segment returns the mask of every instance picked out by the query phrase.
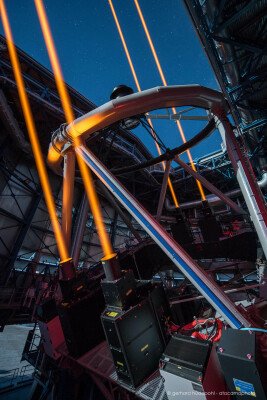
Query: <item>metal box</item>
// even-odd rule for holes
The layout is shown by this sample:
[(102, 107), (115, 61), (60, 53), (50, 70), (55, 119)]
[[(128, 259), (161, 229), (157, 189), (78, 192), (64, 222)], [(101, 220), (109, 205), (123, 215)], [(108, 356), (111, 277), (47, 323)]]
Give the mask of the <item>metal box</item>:
[(126, 311), (120, 310), (108, 306), (102, 315), (102, 322), (107, 340), (108, 341), (119, 380), (131, 386), (136, 387), (140, 384), (152, 373), (158, 368), (158, 363), (164, 347), (161, 333), (158, 325), (158, 321), (155, 315), (150, 302), (145, 300)]
[(229, 329), (223, 332), (222, 338), (217, 349), (219, 361), (227, 383), (230, 392), (237, 392), (238, 398), (241, 397), (245, 400), (250, 400), (254, 398), (265, 400), (267, 399), (267, 375), (266, 360), (264, 360), (256, 346), (256, 335), (252, 332)]
[(110, 306), (116, 307), (124, 309), (132, 305), (136, 302), (136, 294), (135, 290), (136, 284), (133, 272), (131, 270), (127, 271), (123, 271), (122, 277), (114, 281), (109, 281), (105, 279), (101, 282), (101, 285), (106, 304)]
[(56, 360), (62, 355), (57, 351), (58, 347), (62, 345), (65, 341), (64, 336), (59, 318), (60, 317), (56, 316), (48, 322), (38, 321), (38, 323), (43, 342), (44, 350), (47, 355), (55, 360)]
[(104, 301), (102, 293), (99, 289), (97, 293), (88, 293), (87, 295), (69, 302), (62, 302), (58, 307), (58, 312), (64, 334), (67, 347), (70, 355), (77, 358), (98, 344), (104, 339), (104, 335), (100, 320), (101, 314), (104, 308)]
[(227, 400), (231, 398), (227, 393), (227, 389), (219, 367), (215, 349), (211, 342), (200, 340), (179, 334), (172, 337), (164, 352), (160, 362), (160, 373), (164, 380), (165, 389), (169, 400), (179, 399), (196, 398), (200, 400), (219, 400), (217, 399)]

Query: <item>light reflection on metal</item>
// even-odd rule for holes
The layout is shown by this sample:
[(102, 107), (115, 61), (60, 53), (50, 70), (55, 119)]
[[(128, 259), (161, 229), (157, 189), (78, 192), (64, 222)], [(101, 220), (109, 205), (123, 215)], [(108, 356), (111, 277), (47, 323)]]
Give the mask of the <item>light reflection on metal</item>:
[[(112, 0), (108, 0), (111, 9), (115, 22), (120, 38), (122, 42), (125, 53), (132, 73), (136, 86), (138, 91), (141, 92), (141, 88), (135, 69), (128, 49), (119, 21), (115, 10), (113, 5)], [(175, 207), (178, 208), (179, 206), (178, 200), (176, 195), (170, 178), (168, 178), (168, 184), (169, 188)], [(160, 156), (162, 153), (160, 147), (157, 142), (153, 126), (151, 119), (147, 118), (152, 128), (151, 133), (154, 139), (155, 145)], [(165, 162), (161, 162), (164, 170), (165, 172), (166, 166)]]
[(29, 102), (26, 92), (19, 61), (16, 49), (14, 43), (10, 25), (5, 5), (4, 0), (0, 0), (0, 12), (7, 41), (7, 45), (18, 91), (22, 109), (24, 116), (30, 140), (35, 161), (48, 211), (57, 243), (60, 259), (64, 260), (69, 258), (69, 254), (67, 248), (58, 218), (52, 192), (42, 152)]
[[(138, 2), (138, 0), (134, 0), (135, 5), (144, 30), (155, 61), (157, 68), (163, 84), (165, 86), (167, 86), (167, 82), (164, 74), (159, 60), (150, 34), (145, 20), (142, 11)], [(182, 139), (183, 143), (186, 143), (186, 140), (184, 132), (181, 124), (179, 120), (175, 120)], [(196, 181), (201, 197), (202, 201), (206, 201), (206, 197), (201, 183), (197, 180)], [(192, 168), (195, 172), (197, 170), (196, 169), (190, 150), (186, 150)], [(172, 109), (173, 114), (177, 113), (175, 108), (173, 106)]]
[(72, 151), (68, 151), (64, 157), (63, 179), (62, 200), (62, 211), (63, 209), (62, 218), (62, 230), (65, 237), (66, 244), (70, 252), (70, 246), (72, 226), (72, 214), (73, 202), (74, 190), (75, 168), (75, 153)]
[[(67, 123), (70, 125), (75, 118), (66, 86), (63, 77), (53, 38), (44, 6), (42, 0), (35, 0), (35, 4), (41, 27), (55, 78), (56, 83)], [(93, 215), (102, 248), (105, 255), (109, 255), (113, 252), (109, 237), (105, 228), (100, 205), (96, 192), (90, 170), (88, 168), (84, 162), (80, 157), (77, 157), (79, 167), (88, 199)], [(75, 131), (71, 131), (70, 133), (74, 146), (81, 144), (79, 138), (76, 137)]]
[(217, 91), (198, 85), (184, 85), (182, 86), (157, 87), (139, 92), (108, 102), (78, 118), (68, 126), (58, 130), (56, 135), (53, 136), (48, 155), (49, 164), (56, 173), (60, 173), (62, 157), (60, 153), (66, 149), (70, 144), (71, 136), (75, 131), (75, 137), (78, 137), (83, 142), (100, 130), (131, 116), (146, 113), (153, 110), (170, 107), (191, 106), (210, 110), (214, 114), (223, 112), (228, 109), (222, 94)]

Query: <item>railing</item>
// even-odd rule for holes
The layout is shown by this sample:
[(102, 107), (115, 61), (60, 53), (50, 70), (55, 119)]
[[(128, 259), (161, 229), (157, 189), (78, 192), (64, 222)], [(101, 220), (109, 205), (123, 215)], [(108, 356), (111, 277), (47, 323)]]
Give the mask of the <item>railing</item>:
[(14, 288), (0, 287), (0, 306), (1, 308), (5, 308), (10, 307), (10, 308), (15, 307), (20, 307), (22, 304), (26, 294), (27, 290), (25, 289), (18, 289)]
[(22, 385), (32, 380), (35, 369), (32, 365), (28, 364), (23, 366), (20, 368), (22, 369), (16, 368), (0, 373), (0, 392), (5, 390), (8, 388), (13, 388), (17, 386)]
[(18, 379), (18, 383), (22, 383), (30, 380), (33, 379), (33, 375), (35, 371), (35, 368), (30, 364), (26, 364), (28, 365), (25, 365), (21, 368)]
[(19, 368), (15, 368), (1, 373), (0, 374), (0, 390), (1, 390), (8, 387), (13, 386), (13, 385), (16, 381), (18, 377), (19, 372)]
[(41, 361), (42, 356), (42, 352), (40, 350), (41, 339), (41, 335), (37, 333), (35, 333), (36, 326), (35, 325), (34, 329), (30, 330), (28, 334), (22, 354), (22, 359), (20, 360), (25, 360), (29, 362), (29, 363), (34, 369), (38, 369), (39, 366)]
[(24, 308), (27, 309), (32, 309), (32, 306), (39, 303), (43, 298), (50, 297), (54, 296), (55, 289), (48, 285), (48, 287), (42, 288), (36, 294), (36, 287), (32, 286), (28, 288), (19, 289), (6, 287), (0, 287), (0, 309), (8, 309), (6, 308), (14, 309)]

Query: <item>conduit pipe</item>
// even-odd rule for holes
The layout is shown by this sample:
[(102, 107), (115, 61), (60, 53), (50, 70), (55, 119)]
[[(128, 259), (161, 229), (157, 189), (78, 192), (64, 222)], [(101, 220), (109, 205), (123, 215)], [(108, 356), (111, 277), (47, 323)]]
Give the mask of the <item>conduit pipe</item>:
[(186, 170), (186, 171), (201, 182), (203, 186), (216, 195), (224, 202), (230, 207), (238, 214), (246, 214), (246, 212), (228, 197), (218, 189), (211, 183), (204, 178), (204, 177), (194, 170), (177, 156), (174, 159), (176, 163)]
[(228, 155), (233, 167), (242, 193), (249, 211), (251, 219), (253, 223), (266, 258), (267, 258), (267, 209), (261, 191), (253, 174), (252, 168), (248, 159), (243, 153), (240, 148), (233, 130), (229, 121), (225, 115), (219, 118), (215, 115), (215, 120), (217, 124), (217, 127), (221, 135), (227, 150)]
[(267, 187), (267, 172), (264, 171), (261, 178), (258, 182), (259, 187), (262, 189), (266, 189)]
[[(197, 200), (193, 201), (190, 201), (183, 203), (180, 204), (180, 208), (183, 209), (187, 209), (200, 207), (204, 204), (201, 200)], [(212, 194), (210, 194), (205, 197), (207, 197), (207, 201), (210, 205), (211, 206), (215, 206), (223, 203), (223, 200), (217, 196)], [(225, 193), (226, 196), (230, 198), (230, 197), (234, 197), (239, 196), (241, 192), (240, 189), (236, 189)], [(171, 212), (175, 211), (175, 207), (171, 204), (170, 200), (166, 197), (165, 202), (165, 206), (166, 210)]]
[(106, 127), (127, 117), (131, 117), (142, 114), (148, 111), (165, 108), (184, 106), (192, 106), (211, 110), (215, 115), (222, 109), (227, 109), (227, 105), (222, 94), (214, 90), (198, 85), (185, 85), (179, 86), (157, 87), (112, 100), (82, 116), (74, 121), (66, 128), (58, 132), (53, 141), (53, 145), (50, 145), (48, 156), (48, 162), (56, 173), (60, 173), (60, 166), (62, 159), (60, 154), (67, 142), (72, 141), (70, 131), (77, 138), (85, 140), (94, 133)]
[[(194, 208), (202, 206), (202, 202), (201, 200), (197, 200), (195, 201), (191, 201), (183, 203), (180, 203), (180, 208), (183, 209), (187, 209)], [(224, 201), (216, 195), (211, 194), (206, 196), (207, 198), (207, 202), (212, 206), (216, 206), (222, 204)], [(261, 178), (257, 183), (261, 189), (266, 189), (267, 187), (267, 172), (264, 172)], [(235, 189), (224, 194), (229, 198), (236, 197), (243, 193), (241, 191), (240, 189)], [(165, 202), (165, 206), (166, 210), (171, 212), (176, 210), (175, 206), (171, 204), (170, 200), (166, 197)]]

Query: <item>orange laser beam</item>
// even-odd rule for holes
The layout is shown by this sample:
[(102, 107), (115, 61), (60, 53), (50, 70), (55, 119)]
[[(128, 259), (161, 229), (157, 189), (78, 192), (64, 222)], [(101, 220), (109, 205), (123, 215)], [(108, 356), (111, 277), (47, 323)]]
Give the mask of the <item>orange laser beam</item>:
[[(70, 124), (75, 118), (66, 86), (64, 81), (63, 76), (55, 46), (48, 20), (42, 0), (35, 0), (35, 4), (40, 23), (47, 49), (52, 68), (54, 74), (57, 87), (61, 100), (67, 123)], [(97, 195), (91, 173), (89, 169), (81, 157), (78, 156), (77, 159), (81, 174), (84, 183), (85, 189), (92, 212), (103, 251), (105, 256), (109, 255), (113, 252), (110, 240), (104, 225), (100, 204)], [(75, 146), (79, 146), (80, 142), (74, 135), (71, 135)]]
[[(134, 0), (135, 5), (144, 30), (150, 47), (152, 53), (161, 79), (164, 86), (167, 86), (167, 82), (164, 74), (156, 51), (150, 34), (140, 6), (138, 0)], [(186, 139), (181, 125), (180, 121), (177, 120), (176, 123), (181, 137), (183, 141), (183, 143), (186, 143)], [(206, 201), (206, 197), (201, 183), (197, 180), (196, 179), (197, 184), (201, 197), (202, 201)], [(187, 154), (192, 168), (195, 172), (196, 168), (193, 161), (190, 150), (187, 150)], [(172, 109), (173, 114), (176, 114), (176, 110), (173, 106)]]
[(117, 28), (120, 37), (122, 42), (131, 71), (138, 91), (141, 91), (141, 89), (136, 73), (127, 45), (125, 39), (119, 22), (113, 5), (112, 0), (108, 0)]
[(16, 48), (14, 44), (13, 38), (4, 0), (0, 0), (0, 13), (7, 41), (7, 45), (18, 91), (23, 113), (25, 120), (38, 172), (45, 200), (51, 221), (61, 260), (69, 258), (68, 252), (62, 231), (58, 220), (54, 201), (51, 188), (48, 177), (46, 168), (41, 149), (30, 105), (26, 92)]
[[(108, 0), (118, 32), (123, 45), (124, 50), (131, 70), (137, 89), (140, 93), (141, 87), (134, 67), (126, 42), (116, 13), (115, 9), (113, 5), (112, 0)], [(179, 204), (170, 178), (168, 178), (168, 184), (171, 195), (176, 208), (178, 208)], [(154, 139), (155, 145), (157, 149), (159, 155), (162, 155), (161, 150), (156, 140), (156, 138), (153, 129), (152, 129), (151, 128), (151, 132)], [(153, 127), (152, 121), (148, 118), (149, 124)], [(163, 168), (165, 171), (165, 164), (166, 163), (162, 162)]]

